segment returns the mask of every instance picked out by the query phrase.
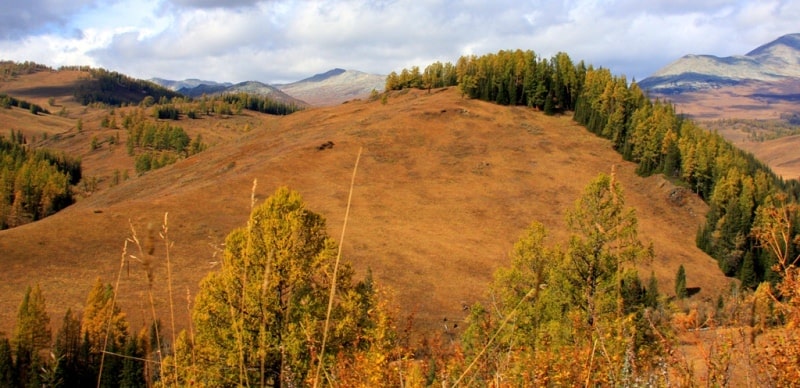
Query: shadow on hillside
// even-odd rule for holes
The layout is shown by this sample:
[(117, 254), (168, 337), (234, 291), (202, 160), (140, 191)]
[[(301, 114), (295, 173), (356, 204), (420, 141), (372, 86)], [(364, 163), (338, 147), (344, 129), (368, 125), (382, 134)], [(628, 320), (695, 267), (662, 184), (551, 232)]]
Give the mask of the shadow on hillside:
[(9, 95), (33, 98), (46, 98), (58, 96), (73, 95), (76, 89), (82, 84), (79, 80), (71, 83), (57, 86), (39, 86), (35, 87), (14, 89), (7, 92)]

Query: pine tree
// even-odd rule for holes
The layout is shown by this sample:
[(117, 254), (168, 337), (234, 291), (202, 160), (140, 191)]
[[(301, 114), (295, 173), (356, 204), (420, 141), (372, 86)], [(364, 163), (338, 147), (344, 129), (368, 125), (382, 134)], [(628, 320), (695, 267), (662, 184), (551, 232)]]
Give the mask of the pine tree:
[(624, 194), (612, 170), (611, 176), (602, 174), (592, 181), (567, 215), (567, 223), (572, 235), (570, 239), (568, 254), (571, 265), (565, 274), (573, 288), (573, 302), (583, 310), (590, 327), (599, 315), (615, 311), (620, 312), (618, 304), (620, 272), (624, 265), (632, 265), (647, 258), (651, 254), (638, 239), (636, 214), (632, 209), (625, 209)]
[(686, 298), (688, 294), (686, 286), (686, 273), (683, 265), (681, 264), (677, 272), (675, 280), (675, 289), (676, 297), (680, 299)]
[(56, 377), (67, 387), (79, 386), (80, 380), (79, 378), (81, 370), (86, 366), (80, 364), (81, 330), (80, 321), (70, 309), (68, 309), (63, 319), (62, 325), (56, 336), (53, 352), (57, 361), (56, 370)]
[(658, 288), (658, 283), (656, 278), (654, 272), (651, 273), (646, 290), (645, 299), (645, 306), (655, 308), (658, 306), (659, 293)]
[(4, 336), (0, 340), (0, 386), (5, 387), (10, 387), (15, 386), (15, 367), (12, 356), (12, 348), (9, 339)]
[(748, 251), (745, 254), (741, 269), (739, 278), (741, 282), (741, 287), (744, 288), (754, 289), (758, 285), (758, 281), (752, 252)]
[(18, 376), (22, 385), (38, 381), (38, 369), (33, 369), (40, 365), (40, 351), (48, 348), (51, 344), (52, 336), (49, 325), (49, 316), (46, 311), (45, 299), (38, 284), (34, 288), (28, 287), (18, 312), (17, 325), (13, 339), (15, 345), (17, 357), (16, 367)]
[(135, 388), (147, 386), (145, 379), (144, 368), (143, 361), (139, 359), (145, 356), (139, 339), (135, 336), (129, 336), (128, 341), (125, 346), (124, 351), (125, 358), (122, 361), (122, 365), (119, 382), (119, 387), (124, 388)]

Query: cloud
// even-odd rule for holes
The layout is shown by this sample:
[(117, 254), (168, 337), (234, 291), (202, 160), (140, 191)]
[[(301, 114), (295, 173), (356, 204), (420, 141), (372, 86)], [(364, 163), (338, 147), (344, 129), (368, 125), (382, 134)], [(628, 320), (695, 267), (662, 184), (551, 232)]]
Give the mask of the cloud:
[(169, 0), (169, 3), (179, 7), (204, 9), (219, 8), (219, 9), (226, 8), (237, 8), (250, 7), (254, 6), (262, 0)]
[[(269, 82), (289, 82), (337, 67), (383, 74), (415, 65), (423, 67), (434, 61), (456, 61), (460, 55), (492, 53), (502, 49), (531, 49), (545, 58), (563, 50), (573, 58), (640, 79), (686, 54), (739, 55), (797, 28), (795, 20), (800, 20), (800, 3), (787, 0), (746, 1), (742, 0), (652, 0), (644, 2), (635, 0), (493, 1), (467, 0), (456, 3), (443, 0), (418, 0), (412, 3), (392, 0), (334, 0), (330, 1), (254, 0), (120, 0), (98, 7), (85, 0), (64, 11), (73, 18), (39, 23), (39, 31), (56, 22), (62, 30), (0, 42), (0, 48), (10, 47), (14, 57), (23, 60), (44, 57), (81, 60), (138, 77), (188, 78), (192, 77), (234, 82), (254, 79)], [(17, 31), (35, 31), (34, 23)]]
[(96, 0), (78, 0), (64, 1), (42, 0), (31, 0), (27, 1), (3, 1), (3, 10), (0, 14), (0, 39), (4, 40), (15, 39), (20, 39), (33, 34), (40, 33), (46, 30), (65, 26), (73, 15), (95, 4)]

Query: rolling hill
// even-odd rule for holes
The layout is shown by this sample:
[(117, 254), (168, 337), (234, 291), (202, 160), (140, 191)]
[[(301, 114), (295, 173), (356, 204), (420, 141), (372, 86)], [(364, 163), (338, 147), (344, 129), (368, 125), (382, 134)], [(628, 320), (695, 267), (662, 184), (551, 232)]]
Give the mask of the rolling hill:
[[(730, 280), (722, 275), (715, 261), (695, 247), (694, 235), (707, 210), (700, 199), (658, 176), (642, 178), (635, 174), (635, 166), (622, 160), (606, 140), (593, 136), (566, 116), (548, 116), (524, 107), (506, 107), (464, 98), (453, 88), (432, 91), (407, 90), (390, 94), (385, 103), (365, 101), (307, 110), (282, 117), (251, 113), (241, 117), (178, 121), (193, 136), (198, 133), (215, 140), (209, 150), (82, 198), (76, 204), (44, 220), (0, 232), (0, 249), (4, 270), (0, 280), (0, 331), (11, 333), (17, 307), (27, 286), (39, 282), (46, 296), (53, 323), (58, 321), (68, 307), (78, 311), (97, 276), (110, 283), (120, 275), (119, 301), (136, 330), (151, 319), (145, 303), (148, 286), (141, 261), (150, 260), (156, 273), (153, 289), (160, 318), (167, 318), (166, 267), (166, 242), (159, 238), (162, 224), (167, 220), (178, 325), (187, 325), (187, 296), (196, 295), (199, 280), (218, 265), (220, 248), (228, 232), (246, 223), (252, 193), (259, 202), (284, 185), (301, 192), (309, 208), (327, 218), (330, 235), (337, 238), (341, 233), (351, 174), (358, 151), (362, 150), (343, 250), (360, 277), (370, 269), (379, 284), (389, 289), (401, 316), (415, 316), (415, 331), (439, 331), (442, 318), (462, 319), (462, 305), (487, 300), (486, 290), (494, 269), (507, 264), (510, 247), (532, 221), (540, 221), (550, 229), (553, 242), (566, 240), (564, 214), (592, 178), (616, 165), (617, 176), (625, 189), (627, 203), (638, 211), (640, 236), (655, 247), (656, 259), (638, 268), (647, 277), (653, 270), (664, 292), (670, 290), (678, 265), (687, 267), (688, 287), (700, 287), (698, 298), (710, 300), (728, 288)], [(97, 124), (107, 110), (91, 108), (79, 111), (75, 103), (56, 98), (74, 113), (49, 124), (51, 117), (31, 116), (25, 125), (30, 134), (52, 131), (45, 145), (84, 156), (85, 176), (106, 176), (114, 166), (131, 165), (122, 147), (89, 151), (90, 136), (106, 133)], [(52, 88), (72, 82), (67, 77), (56, 83), (58, 73), (37, 75), (37, 80), (21, 78), (2, 86), (7, 92), (26, 92), (29, 98), (47, 101), (42, 82)], [(129, 241), (126, 254), (134, 253), (138, 260), (122, 259), (133, 228), (149, 253), (139, 254)], [(77, 118), (83, 118), (87, 129), (79, 133), (72, 129)]]
[(227, 84), (202, 84), (192, 87), (185, 87), (178, 89), (180, 93), (190, 97), (200, 97), (204, 95), (216, 95), (232, 93), (245, 93), (269, 98), (275, 101), (298, 106), (307, 106), (308, 103), (285, 93), (277, 88), (257, 81), (247, 81), (231, 85)]
[(150, 81), (191, 97), (199, 97), (205, 94), (210, 95), (245, 92), (262, 96), (268, 96), (278, 101), (294, 103), (300, 106), (326, 106), (339, 104), (349, 100), (368, 97), (372, 90), (383, 91), (385, 80), (385, 75), (370, 74), (354, 70), (346, 70), (338, 68), (291, 83), (270, 85), (255, 81), (249, 81), (236, 84), (190, 79), (178, 81), (154, 78)]
[(290, 84), (276, 85), (278, 89), (292, 96), (315, 106), (324, 106), (333, 105), (357, 98), (365, 98), (374, 90), (383, 91), (385, 83), (386, 76), (366, 73), (353, 70), (346, 70), (337, 68)]

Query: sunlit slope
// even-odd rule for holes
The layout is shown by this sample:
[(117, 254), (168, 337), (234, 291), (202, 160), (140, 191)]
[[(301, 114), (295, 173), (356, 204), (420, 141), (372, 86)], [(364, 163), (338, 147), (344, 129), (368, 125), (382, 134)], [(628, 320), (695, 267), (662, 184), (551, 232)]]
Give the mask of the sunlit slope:
[[(11, 332), (17, 307), (27, 285), (40, 283), (56, 323), (68, 308), (80, 309), (95, 278), (114, 283), (121, 270), (119, 300), (137, 331), (150, 317), (147, 288), (151, 287), (160, 319), (168, 320), (165, 242), (159, 236), (165, 213), (169, 213), (167, 237), (175, 244), (169, 249), (178, 327), (187, 325), (187, 296), (195, 295), (200, 278), (220, 265), (220, 248), (228, 232), (246, 222), (253, 192), (259, 202), (283, 185), (300, 192), (311, 210), (326, 217), (331, 237), (340, 238), (353, 166), (360, 148), (362, 153), (355, 181), (352, 206), (343, 244), (345, 257), (361, 276), (370, 268), (377, 283), (391, 290), (401, 315), (414, 314), (418, 330), (441, 330), (441, 320), (463, 318), (462, 306), (481, 301), (488, 304), (487, 285), (497, 267), (508, 263), (507, 252), (532, 220), (546, 224), (554, 244), (566, 243), (564, 214), (591, 179), (616, 165), (617, 176), (625, 190), (628, 205), (636, 208), (642, 240), (653, 243), (657, 258), (651, 263), (640, 263), (643, 276), (654, 270), (663, 291), (671, 294), (678, 265), (686, 266), (688, 287), (701, 287), (698, 297), (713, 298), (729, 285), (714, 261), (695, 247), (695, 232), (707, 209), (701, 201), (657, 176), (644, 179), (635, 175), (633, 165), (623, 161), (606, 140), (594, 136), (565, 116), (550, 117), (523, 107), (507, 107), (462, 98), (458, 90), (407, 91), (391, 95), (385, 103), (360, 101), (327, 108), (312, 109), (283, 117), (259, 116), (252, 130), (192, 157), (98, 193), (45, 220), (0, 233), (0, 259), (5, 267), (0, 278), (0, 318), (2, 331)], [(123, 247), (133, 225), (145, 250), (141, 253), (129, 241), (124, 262)], [(154, 281), (149, 286), (145, 276), (145, 262), (154, 270)], [(334, 146), (320, 151), (320, 145), (329, 142)]]

